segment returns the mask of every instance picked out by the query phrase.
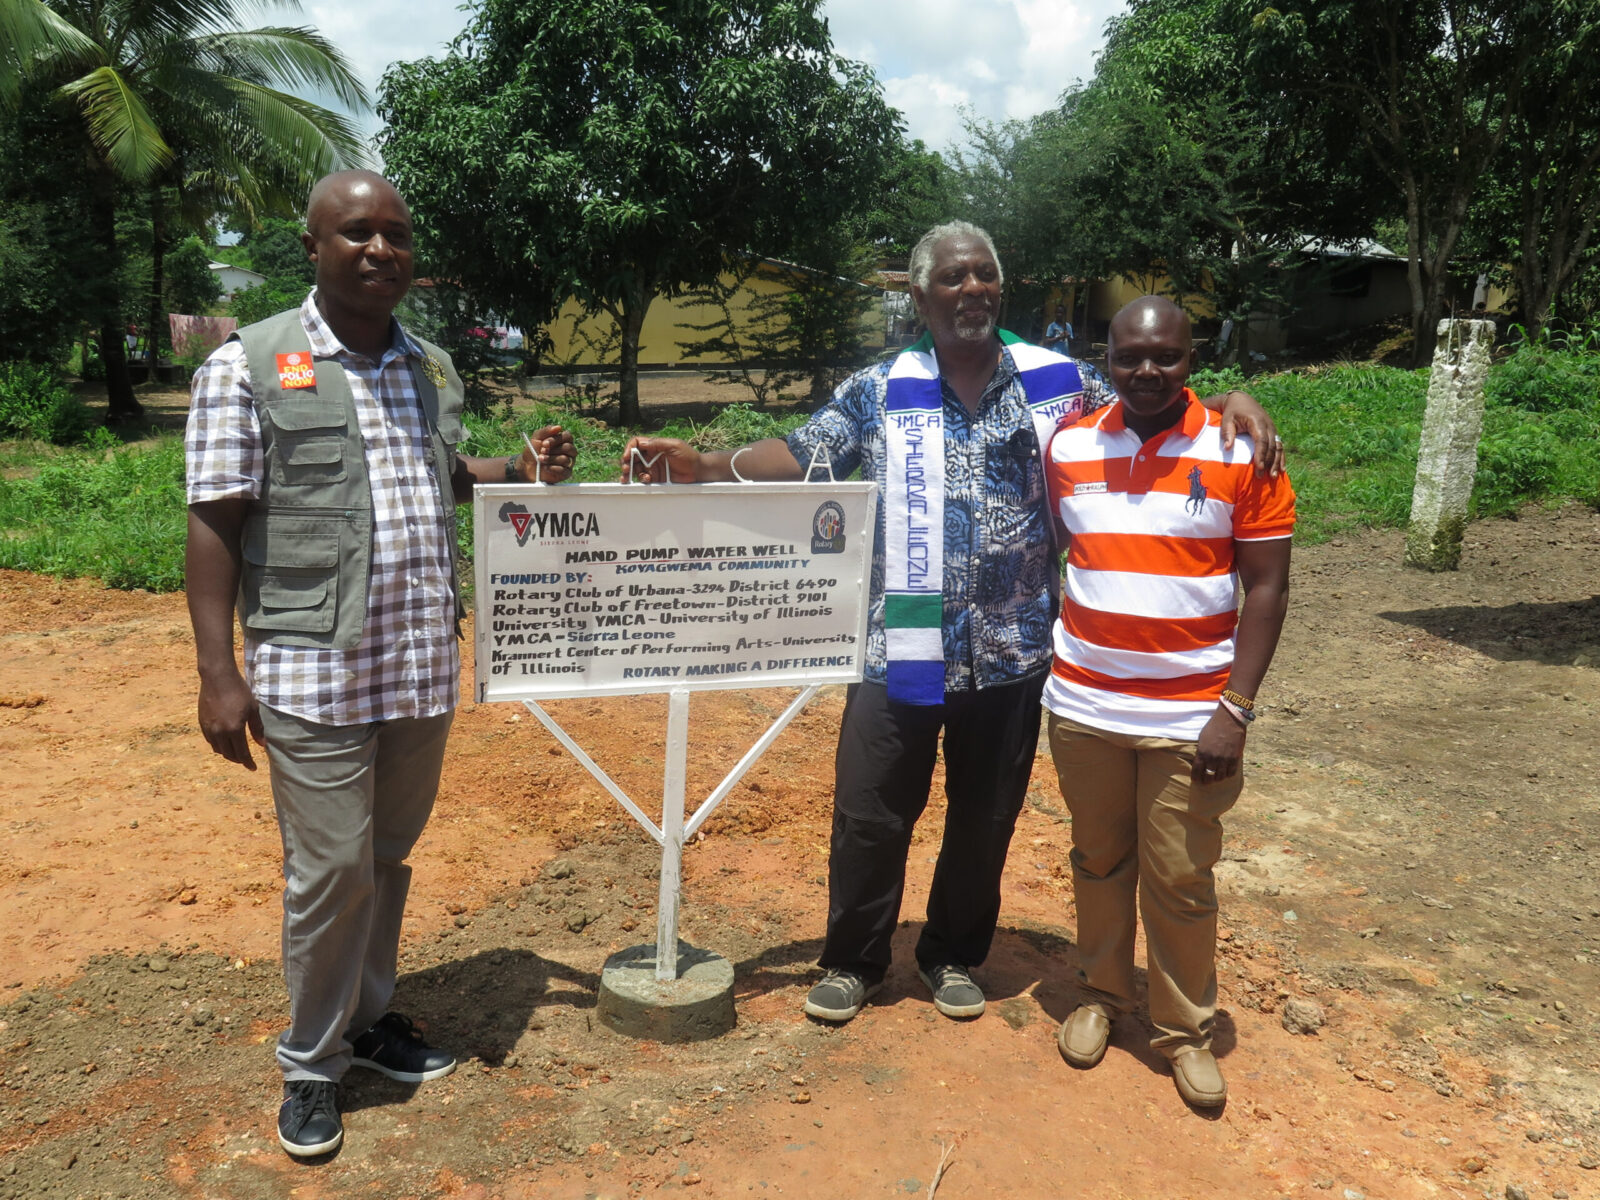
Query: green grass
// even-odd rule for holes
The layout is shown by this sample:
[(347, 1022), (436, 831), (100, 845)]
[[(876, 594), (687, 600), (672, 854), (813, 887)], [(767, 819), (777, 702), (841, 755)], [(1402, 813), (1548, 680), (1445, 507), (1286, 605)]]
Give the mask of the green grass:
[[(1252, 378), (1247, 386), (1275, 417), (1289, 452), (1289, 474), (1298, 495), (1298, 540), (1314, 544), (1352, 527), (1402, 527), (1409, 516), (1429, 373), (1368, 365), (1343, 366)], [(1600, 497), (1600, 355), (1538, 347), (1521, 349), (1491, 368), (1472, 504), (1474, 518), (1510, 516), (1524, 503), (1575, 500), (1592, 504)]]
[[(84, 447), (60, 448), (33, 442), (0, 442), (0, 566), (63, 576), (98, 576), (113, 588), (181, 589), (185, 522), (182, 441), (171, 434), (124, 446), (99, 430)], [(1289, 471), (1298, 496), (1299, 539), (1316, 543), (1352, 527), (1403, 527), (1409, 513), (1428, 373), (1359, 364), (1252, 377), (1247, 385), (1275, 417), (1289, 449)], [(1473, 503), (1476, 517), (1511, 515), (1521, 504), (1573, 499), (1594, 505), (1600, 497), (1600, 354), (1545, 345), (1521, 349), (1492, 369)], [(522, 434), (555, 422), (573, 430), (578, 449), (577, 480), (589, 482), (617, 480), (623, 446), (630, 434), (576, 416), (557, 405), (543, 404), (509, 418), (468, 418), (468, 454), (506, 456), (522, 447)], [(734, 404), (708, 423), (676, 421), (659, 432), (686, 438), (702, 448), (725, 448), (790, 431), (803, 417), (777, 418)], [(1242, 384), (1235, 372), (1195, 379), (1202, 393)], [(462, 549), (470, 555), (472, 532), (469, 509), (461, 522)]]
[[(125, 446), (99, 430), (84, 448), (53, 448), (37, 442), (0, 442), (0, 515), (0, 567), (68, 577), (101, 577), (108, 587), (162, 591), (182, 589), (186, 521), (182, 438), (168, 434)], [(522, 448), (522, 434), (556, 423), (573, 430), (578, 449), (577, 481), (616, 481), (623, 449), (629, 434), (574, 417), (553, 406), (540, 405), (511, 419), (466, 418), (470, 437), (462, 450), (477, 456), (506, 456)], [(689, 438), (704, 447), (734, 446), (759, 437), (777, 436), (800, 423), (801, 417), (778, 420), (734, 404), (708, 424), (678, 421), (661, 430), (662, 435)], [(472, 539), (471, 507), (462, 507), (460, 533), (462, 552), (470, 559)]]
[(112, 588), (166, 591), (182, 588), (182, 558), (186, 523), (182, 439), (169, 435), (154, 440), (113, 450), (99, 449), (40, 451), (31, 458), (31, 473), (0, 481), (0, 567), (68, 577), (97, 576)]

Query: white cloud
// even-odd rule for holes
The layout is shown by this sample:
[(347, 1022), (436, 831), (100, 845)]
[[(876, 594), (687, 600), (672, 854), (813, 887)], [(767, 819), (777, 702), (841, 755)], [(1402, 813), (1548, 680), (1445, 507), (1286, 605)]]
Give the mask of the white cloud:
[(365, 6), (319, 2), (304, 5), (305, 19), (344, 52), (376, 100), (377, 86), (387, 67), (394, 62), (441, 56), (449, 43), (465, 28), (469, 16), (452, 5), (442, 5), (433, 0), (378, 0)]
[(919, 137), (931, 148), (942, 148), (950, 143), (966, 141), (960, 113), (973, 105), (972, 93), (960, 86), (932, 76), (921, 74), (882, 80), (887, 101), (904, 114), (910, 136)]
[(1069, 85), (1091, 77), (1107, 19), (1125, 10), (1121, 0), (825, 0), (824, 8), (836, 47), (842, 54), (873, 64), (891, 102), (905, 114), (909, 134), (937, 149), (966, 142), (958, 107), (965, 104), (978, 118), (996, 121), (1025, 119), (1051, 107)]

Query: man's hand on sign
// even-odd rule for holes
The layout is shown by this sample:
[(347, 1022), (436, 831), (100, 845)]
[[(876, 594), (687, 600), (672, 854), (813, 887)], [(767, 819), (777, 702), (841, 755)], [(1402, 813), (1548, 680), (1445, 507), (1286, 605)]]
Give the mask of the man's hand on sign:
[(702, 481), (702, 455), (686, 442), (679, 439), (666, 438), (632, 437), (625, 447), (622, 459), (622, 481), (644, 483), (688, 483)]
[(797, 481), (803, 477), (800, 466), (783, 438), (766, 438), (732, 451), (722, 450), (701, 453), (680, 439), (634, 437), (628, 443), (622, 456), (623, 482), (658, 483), (728, 482), (733, 481)]
[(538, 454), (538, 470), (534, 467), (533, 455), (528, 448), (523, 451), (518, 465), (520, 477), (525, 481), (533, 481), (536, 477), (545, 483), (561, 483), (569, 478), (576, 459), (575, 445), (572, 433), (558, 426), (552, 425), (541, 429), (528, 440)]

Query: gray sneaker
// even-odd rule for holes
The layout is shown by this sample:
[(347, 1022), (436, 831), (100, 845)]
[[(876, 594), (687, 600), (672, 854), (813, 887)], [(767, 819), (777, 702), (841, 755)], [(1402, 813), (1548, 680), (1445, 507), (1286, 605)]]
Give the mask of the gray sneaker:
[(803, 1009), (807, 1015), (831, 1022), (846, 1022), (858, 1014), (867, 999), (881, 990), (882, 982), (868, 983), (860, 976), (850, 971), (828, 970), (823, 979), (810, 990)]
[(980, 1016), (985, 1010), (985, 997), (963, 966), (946, 964), (919, 968), (919, 975), (932, 992), (934, 1005), (939, 1012), (951, 1018), (967, 1018)]

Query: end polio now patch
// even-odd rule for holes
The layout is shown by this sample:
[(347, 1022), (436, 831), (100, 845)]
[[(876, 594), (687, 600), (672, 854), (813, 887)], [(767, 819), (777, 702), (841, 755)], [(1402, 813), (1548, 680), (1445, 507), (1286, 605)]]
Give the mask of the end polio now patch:
[(316, 381), (312, 355), (307, 352), (278, 353), (276, 357), (280, 386), (285, 389), (293, 389), (313, 387)]

